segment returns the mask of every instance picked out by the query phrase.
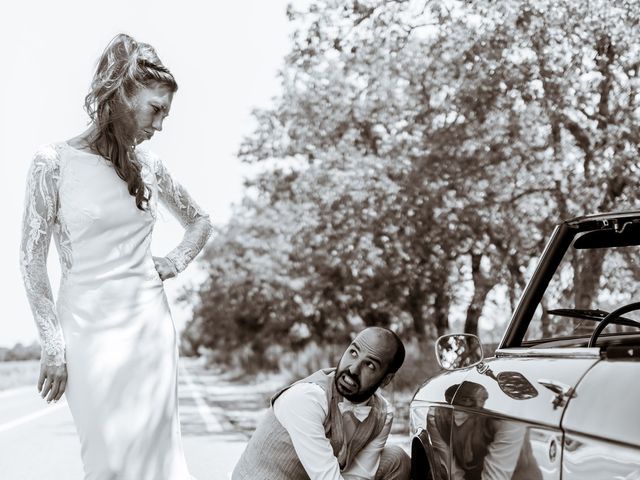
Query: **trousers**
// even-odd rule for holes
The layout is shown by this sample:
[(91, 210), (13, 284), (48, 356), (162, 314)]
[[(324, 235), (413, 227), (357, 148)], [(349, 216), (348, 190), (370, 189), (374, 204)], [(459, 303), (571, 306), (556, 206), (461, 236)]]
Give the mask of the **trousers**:
[(411, 472), (411, 462), (410, 458), (404, 450), (398, 446), (388, 446), (383, 449), (381, 455), (380, 464), (374, 480), (410, 480)]

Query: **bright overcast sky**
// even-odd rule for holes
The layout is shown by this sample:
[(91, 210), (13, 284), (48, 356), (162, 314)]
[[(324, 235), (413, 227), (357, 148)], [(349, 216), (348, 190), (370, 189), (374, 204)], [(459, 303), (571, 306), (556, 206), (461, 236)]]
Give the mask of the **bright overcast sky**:
[[(279, 90), (277, 75), (289, 46), (289, 28), (285, 14), (287, 0), (184, 1), (180, 2), (130, 0), (92, 1), (82, 0), (7, 2), (0, 16), (0, 146), (4, 171), (0, 197), (5, 225), (0, 244), (2, 318), (0, 322), (0, 346), (11, 346), (17, 342), (29, 343), (36, 339), (36, 330), (24, 292), (18, 264), (18, 251), (26, 174), (34, 151), (41, 144), (69, 139), (85, 129), (87, 118), (82, 106), (98, 57), (111, 38), (117, 33), (124, 32), (153, 45), (166, 66), (171, 69), (179, 84), (170, 115), (163, 128), (150, 143), (141, 145), (158, 153), (173, 175), (210, 214), (215, 223), (222, 224), (229, 218), (231, 205), (242, 197), (242, 178), (248, 170), (234, 157), (243, 137), (252, 131), (251, 109), (268, 105)], [(154, 235), (153, 254), (164, 255), (181, 239), (182, 232), (175, 220), (166, 214), (158, 220)], [(191, 282), (198, 273), (193, 265), (181, 277), (166, 283), (169, 297), (174, 299), (181, 283)], [(49, 271), (55, 296), (57, 291), (59, 272), (56, 251), (52, 241), (49, 262)], [(176, 322), (180, 327), (188, 313), (173, 307)]]

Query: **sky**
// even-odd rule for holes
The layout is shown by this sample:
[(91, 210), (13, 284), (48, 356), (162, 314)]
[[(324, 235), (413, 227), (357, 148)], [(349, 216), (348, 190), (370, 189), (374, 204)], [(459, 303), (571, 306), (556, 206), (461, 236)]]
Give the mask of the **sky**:
[[(0, 320), (0, 346), (13, 346), (16, 342), (30, 343), (37, 339), (37, 332), (25, 294), (18, 263), (26, 173), (38, 145), (70, 139), (85, 129), (88, 119), (82, 107), (99, 55), (116, 34), (123, 32), (154, 46), (161, 59), (178, 80), (179, 89), (173, 100), (171, 115), (165, 120), (162, 131), (140, 146), (158, 153), (171, 173), (209, 214), (216, 225), (223, 225), (231, 215), (232, 205), (240, 201), (243, 191), (243, 178), (252, 171), (237, 160), (236, 153), (244, 136), (250, 134), (255, 125), (251, 113), (254, 108), (267, 107), (281, 87), (277, 74), (288, 51), (290, 30), (286, 16), (287, 0), (173, 1), (112, 0), (99, 2), (86, 0), (26, 1), (7, 3), (0, 16), (0, 154), (3, 184), (0, 194), (4, 225), (0, 239), (0, 298), (3, 314)], [(156, 257), (167, 253), (182, 239), (182, 228), (167, 212), (158, 217), (151, 249)], [(177, 326), (181, 327), (189, 316), (189, 310), (174, 303), (182, 286), (196, 283), (203, 273), (196, 264), (165, 285)], [(55, 296), (60, 273), (55, 245), (52, 241), (49, 257), (49, 275)]]

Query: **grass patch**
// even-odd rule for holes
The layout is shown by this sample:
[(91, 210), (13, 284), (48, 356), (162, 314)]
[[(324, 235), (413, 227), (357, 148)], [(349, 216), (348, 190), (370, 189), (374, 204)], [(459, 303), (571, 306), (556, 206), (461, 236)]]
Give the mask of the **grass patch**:
[[(224, 352), (209, 350), (198, 352), (207, 359), (205, 363), (212, 369), (224, 371), (226, 380), (232, 383), (243, 385), (269, 384), (269, 387), (263, 389), (258, 404), (261, 408), (265, 408), (271, 395), (281, 388), (322, 368), (335, 367), (346, 347), (344, 344), (322, 345), (312, 342), (302, 349), (294, 352), (277, 345), (271, 346), (262, 352), (258, 361), (249, 348), (238, 351)], [(434, 341), (430, 339), (421, 341), (411, 339), (405, 342), (406, 355), (404, 364), (396, 374), (393, 381), (381, 393), (393, 406), (395, 412), (392, 433), (402, 434), (408, 431), (410, 401), (417, 390), (428, 379), (442, 372), (435, 358)], [(241, 429), (250, 432), (256, 426), (251, 424)], [(229, 418), (232, 423), (236, 423), (234, 418)]]

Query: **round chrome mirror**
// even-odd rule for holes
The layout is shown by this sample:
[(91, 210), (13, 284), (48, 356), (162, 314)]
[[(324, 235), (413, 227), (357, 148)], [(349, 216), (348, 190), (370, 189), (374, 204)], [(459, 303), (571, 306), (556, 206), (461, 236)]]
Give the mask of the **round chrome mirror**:
[(480, 364), (483, 359), (483, 353), (481, 343), (479, 339), (476, 335), (468, 334), (451, 334), (438, 338), (435, 345), (436, 349), (436, 357), (440, 366), (446, 370), (453, 370), (470, 367)]

